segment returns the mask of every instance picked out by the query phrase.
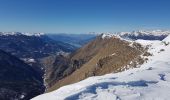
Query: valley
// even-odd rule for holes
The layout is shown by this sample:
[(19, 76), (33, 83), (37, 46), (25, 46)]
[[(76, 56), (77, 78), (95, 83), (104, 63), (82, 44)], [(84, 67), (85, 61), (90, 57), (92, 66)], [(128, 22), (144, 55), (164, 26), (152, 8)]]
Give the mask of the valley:
[[(25, 33), (16, 32), (6, 33), (1, 32), (0, 37), (0, 42), (1, 44), (0, 49), (2, 50), (0, 62), (1, 66), (1, 83), (0, 96), (2, 100), (8, 99), (11, 100), (15, 99), (20, 100), (28, 100), (34, 97), (43, 93), (50, 93), (50, 95), (52, 91), (59, 91), (62, 87), (79, 82), (93, 78), (102, 76), (110, 73), (117, 74), (125, 72), (132, 69), (137, 69), (149, 62), (150, 62), (150, 58), (154, 55), (152, 51), (150, 51), (152, 43), (148, 45), (147, 41), (155, 41), (163, 41), (170, 33), (169, 31), (153, 31), (136, 31), (136, 33), (132, 32), (108, 33), (103, 33), (96, 35), (97, 34), (88, 36), (88, 34), (81, 37), (82, 39), (77, 39), (77, 42), (74, 41), (76, 38), (80, 38), (79, 34), (77, 37), (75, 34), (73, 41), (69, 43), (65, 42), (66, 38), (70, 39), (74, 37), (69, 37), (68, 38), (68, 34), (61, 36), (65, 39), (56, 40), (61, 37), (57, 35), (52, 38), (48, 37), (48, 35), (40, 33), (30, 33), (29, 35)], [(164, 75), (160, 74), (161, 79), (164, 80)], [(78, 41), (85, 41), (87, 42), (82, 42), (81, 46)], [(164, 52), (165, 49), (162, 49), (158, 52)], [(170, 42), (164, 42), (165, 46)], [(13, 70), (13, 66), (17, 66)], [(119, 84), (127, 84), (123, 82)], [(68, 100), (72, 98), (68, 96)], [(7, 57), (2, 55), (6, 54)], [(131, 83), (127, 83), (128, 86)], [(135, 33), (135, 38), (133, 37)], [(76, 45), (71, 45), (74, 43)], [(15, 75), (14, 73), (19, 73)], [(21, 72), (20, 67), (22, 70)], [(15, 86), (16, 88), (12, 87)], [(29, 89), (29, 91), (26, 90)], [(10, 94), (10, 96), (7, 95)]]
[[(7, 68), (8, 64), (6, 63), (4, 64), (2, 60), (0, 63), (1, 64), (0, 68), (3, 68), (5, 73), (1, 73), (1, 84), (2, 82), (1, 87), (3, 87), (0, 93), (1, 100), (11, 100), (15, 99), (20, 100), (28, 100), (37, 95), (44, 93), (47, 88), (45, 78), (47, 78), (46, 75), (49, 72), (45, 71), (50, 69), (50, 65), (53, 65), (53, 60), (55, 60), (57, 55), (67, 55), (76, 50), (78, 48), (70, 44), (63, 42), (54, 40), (47, 36), (46, 34), (42, 33), (31, 33), (11, 32), (0, 32), (0, 50), (5, 53), (6, 52), (10, 55), (11, 53), (11, 56), (15, 56), (15, 59), (10, 60), (11, 57), (6, 59), (11, 64), (11, 61), (17, 59), (25, 63), (25, 65), (15, 62), (15, 63), (9, 66), (8, 70)], [(19, 76), (14, 75), (12, 74), (17, 73), (20, 74), (22, 73), (16, 70), (20, 70), (18, 69), (11, 69), (14, 64), (17, 67), (21, 66), (24, 67), (32, 68), (32, 70), (28, 73), (27, 73), (31, 78), (32, 73), (33, 73), (39, 76), (39, 79), (37, 79), (42, 87), (38, 86), (40, 87), (37, 86), (34, 90), (30, 90), (28, 93), (24, 90), (29, 89), (29, 86), (23, 90), (22, 89), (24, 85), (27, 86), (26, 84), (31, 85), (28, 81), (25, 82), (20, 79), (18, 80), (14, 78), (19, 78)], [(4, 78), (8, 78), (10, 77), (14, 79), (12, 81), (8, 80), (4, 83), (2, 81)], [(14, 76), (13, 77), (7, 74), (7, 73), (11, 71), (14, 73), (10, 73)], [(51, 58), (52, 56), (52, 59), (48, 60), (45, 59)], [(25, 69), (24, 71), (23, 69), (23, 73), (26, 73)], [(12, 87), (16, 85), (16, 88)], [(24, 96), (21, 99), (20, 96)], [(35, 89), (39, 88), (39, 92), (38, 90)], [(3, 56), (1, 59), (3, 60)], [(32, 82), (31, 79), (30, 82)], [(10, 96), (7, 95), (11, 94), (10, 95)], [(36, 92), (38, 93), (33, 93)]]
[(0, 0), (0, 100), (169, 100), (170, 96), (170, 12), (170, 0)]

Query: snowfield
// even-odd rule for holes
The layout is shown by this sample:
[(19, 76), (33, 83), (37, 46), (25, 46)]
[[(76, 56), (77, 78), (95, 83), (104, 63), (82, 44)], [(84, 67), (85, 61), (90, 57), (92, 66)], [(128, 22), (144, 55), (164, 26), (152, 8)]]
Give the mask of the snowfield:
[(80, 82), (70, 85), (62, 87), (55, 91), (41, 95), (32, 99), (33, 100), (169, 100), (170, 96), (170, 43), (170, 34), (167, 38), (162, 41), (137, 40), (136, 42), (140, 43), (144, 46), (148, 46), (149, 44), (149, 52), (154, 55), (147, 58), (150, 59), (139, 68), (130, 69), (126, 71), (114, 74), (115, 73), (108, 74), (103, 76), (99, 76), (91, 77)]

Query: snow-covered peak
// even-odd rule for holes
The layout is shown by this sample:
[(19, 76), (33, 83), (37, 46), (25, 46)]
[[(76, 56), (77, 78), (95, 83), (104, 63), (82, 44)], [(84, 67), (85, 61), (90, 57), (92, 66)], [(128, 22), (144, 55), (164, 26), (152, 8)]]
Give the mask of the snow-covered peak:
[(166, 36), (170, 35), (170, 31), (155, 30), (151, 31), (147, 31), (139, 30), (140, 31), (126, 32), (120, 32), (116, 34), (123, 38), (127, 39), (136, 40), (140, 39), (147, 40), (163, 40)]
[(156, 30), (148, 31), (142, 30), (138, 30), (140, 31), (126, 32), (120, 32), (120, 35), (131, 35), (135, 36), (144, 35), (151, 35), (155, 36), (168, 35), (170, 34), (170, 31)]
[(41, 36), (45, 34), (43, 33), (23, 33), (23, 35), (30, 36)]
[(15, 36), (20, 35), (33, 36), (41, 36), (45, 34), (43, 33), (32, 33), (24, 32), (26, 33), (22, 32), (0, 32), (0, 36), (9, 36), (14, 35)]
[(109, 38), (113, 37), (115, 35), (112, 33), (106, 32), (108, 33), (101, 33), (101, 35), (102, 39)]

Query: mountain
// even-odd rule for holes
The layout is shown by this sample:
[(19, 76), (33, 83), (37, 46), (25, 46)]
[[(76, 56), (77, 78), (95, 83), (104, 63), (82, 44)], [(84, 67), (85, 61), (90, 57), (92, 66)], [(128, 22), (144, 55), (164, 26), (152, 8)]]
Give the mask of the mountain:
[(56, 54), (58, 52), (70, 52), (74, 50), (75, 50), (74, 46), (61, 42), (57, 42), (49, 38), (48, 36), (41, 33), (29, 33), (11, 32), (1, 32), (0, 35), (0, 49), (5, 50), (3, 51), (9, 52), (14, 55), (20, 58), (32, 58), (34, 59), (39, 58), (46, 57), (50, 55)]
[(63, 33), (59, 33), (57, 34), (47, 34), (51, 39), (62, 42), (67, 43), (71, 45), (73, 45), (78, 48), (82, 47), (83, 45), (93, 40), (97, 35), (98, 34), (91, 34), (93, 33), (85, 34), (81, 33), (83, 34), (71, 34)]
[(15, 56), (19, 58), (34, 68), (37, 72), (43, 76), (44, 72), (44, 67), (41, 63), (40, 60), (44, 58), (52, 55), (56, 55), (60, 53), (64, 53), (64, 52), (68, 53), (72, 52), (76, 49), (75, 46), (73, 46), (69, 44), (58, 41), (55, 41), (53, 40), (43, 33), (30, 33), (12, 32), (0, 32), (0, 49), (10, 53)]
[[(1, 67), (3, 68), (0, 72), (1, 73), (2, 72), (0, 79), (1, 81), (0, 85), (3, 87), (0, 91), (1, 91), (0, 100), (15, 100), (15, 97), (19, 99), (19, 96), (25, 96), (23, 97), (24, 99), (22, 100), (28, 100), (34, 96), (38, 95), (44, 92), (44, 84), (45, 86), (44, 80), (44, 76), (46, 68), (42, 63), (41, 60), (52, 55), (55, 55), (73, 52), (76, 48), (76, 47), (69, 44), (58, 41), (53, 40), (43, 33), (31, 33), (11, 32), (0, 32), (0, 50), (2, 50), (11, 54), (17, 57), (13, 58), (15, 57), (10, 58), (7, 56), (10, 59), (6, 59), (6, 64), (4, 61), (2, 56), (1, 61)], [(7, 81), (2, 82), (3, 80), (4, 79)], [(18, 61), (18, 59), (22, 60), (23, 61)], [(7, 72), (8, 73), (10, 74), (8, 76)], [(16, 69), (11, 69), (14, 68)]]
[(8, 36), (15, 35), (15, 36), (19, 35), (32, 36), (39, 36), (39, 37), (45, 34), (43, 33), (31, 33), (17, 32), (0, 32), (0, 36)]
[(170, 31), (155, 30), (151, 31), (144, 31), (140, 30), (140, 31), (126, 32), (124, 32), (116, 33), (123, 38), (135, 40), (139, 39), (148, 40), (162, 40), (170, 34)]
[(18, 57), (12, 56), (12, 55), (1, 50), (0, 51), (0, 100), (29, 100), (34, 97), (38, 95), (43, 93), (45, 89), (44, 85), (43, 84), (43, 79), (41, 75), (40, 75), (30, 66), (17, 58)]
[[(94, 76), (87, 79), (74, 84), (65, 86), (47, 94), (44, 94), (32, 99), (33, 100), (44, 100), (48, 99), (53, 100), (57, 99), (58, 100), (93, 100), (91, 99), (98, 100), (159, 100), (167, 100), (170, 96), (169, 97), (170, 91), (170, 73), (170, 35), (165, 38), (166, 39), (160, 40), (137, 40), (133, 42), (138, 43), (144, 48), (147, 48), (148, 56), (142, 56), (142, 58), (147, 59), (146, 61), (141, 64), (136, 64), (140, 67), (130, 69), (122, 72), (116, 73), (112, 73), (101, 76)], [(106, 53), (101, 51), (100, 50), (100, 54)], [(127, 53), (130, 52), (128, 51), (130, 50), (123, 51)], [(103, 45), (103, 48), (106, 48), (105, 45)], [(109, 65), (106, 66), (109, 67)], [(106, 36), (109, 37), (111, 36)]]
[(141, 45), (137, 43), (124, 40), (115, 36), (109, 37), (113, 34), (102, 34), (95, 39), (79, 49), (73, 53), (69, 55), (58, 55), (54, 61), (53, 60), (53, 65), (50, 65), (49, 69), (47, 71), (46, 79), (48, 91), (51, 91), (56, 89), (62, 86), (77, 82), (89, 77), (99, 75), (103, 75), (108, 73), (115, 72), (115, 73), (123, 71), (127, 69), (137, 67), (136, 64), (141, 64), (146, 60), (141, 57), (141, 55), (147, 55), (146, 49), (141, 46)]

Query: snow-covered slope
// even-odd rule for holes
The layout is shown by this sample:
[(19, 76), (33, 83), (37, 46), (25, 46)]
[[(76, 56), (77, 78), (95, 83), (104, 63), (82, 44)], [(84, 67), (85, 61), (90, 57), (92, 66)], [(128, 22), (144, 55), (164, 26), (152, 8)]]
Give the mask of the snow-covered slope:
[(170, 36), (168, 36), (162, 41), (168, 43), (170, 42)]
[(103, 76), (99, 76), (91, 77), (87, 79), (77, 83), (70, 85), (62, 87), (59, 89), (55, 91), (41, 95), (32, 99), (33, 100), (168, 100), (170, 97), (170, 43), (170, 34), (168, 37), (161, 41), (137, 40), (136, 42), (140, 43), (144, 46), (145, 46), (149, 47), (149, 51), (153, 56), (148, 57), (148, 61), (139, 68), (136, 68), (132, 69), (119, 73), (113, 74), (115, 73), (108, 74)]

